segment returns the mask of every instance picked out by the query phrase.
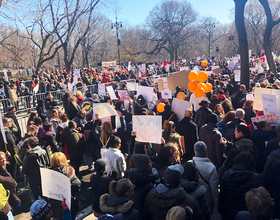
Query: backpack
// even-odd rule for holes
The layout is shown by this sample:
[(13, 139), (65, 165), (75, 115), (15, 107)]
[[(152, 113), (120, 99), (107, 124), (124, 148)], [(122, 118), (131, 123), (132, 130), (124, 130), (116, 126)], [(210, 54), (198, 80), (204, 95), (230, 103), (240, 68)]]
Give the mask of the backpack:
[(174, 115), (173, 113), (169, 118), (168, 120), (164, 120), (164, 122), (162, 128), (165, 129), (166, 129), (167, 125), (171, 119)]
[(10, 194), (9, 190), (6, 190), (2, 184), (1, 182), (0, 184), (0, 210), (3, 210), (7, 203), (9, 198)]

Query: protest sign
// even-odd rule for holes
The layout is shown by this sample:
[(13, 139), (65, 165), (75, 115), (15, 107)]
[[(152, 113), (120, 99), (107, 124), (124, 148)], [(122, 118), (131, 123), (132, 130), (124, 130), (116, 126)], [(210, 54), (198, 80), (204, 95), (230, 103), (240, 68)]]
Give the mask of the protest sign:
[(5, 81), (9, 81), (8, 78), (8, 70), (7, 69), (3, 69), (4, 77)]
[(137, 91), (137, 96), (142, 95), (145, 99), (148, 102), (152, 102), (153, 98), (153, 87), (143, 86), (138, 86)]
[(93, 107), (93, 110), (95, 114), (98, 114), (98, 116), (100, 119), (105, 117), (117, 115), (117, 113), (115, 109), (110, 105), (106, 103), (102, 103)]
[(191, 108), (191, 102), (186, 101), (179, 99), (175, 98), (172, 100), (172, 104), (171, 109), (176, 115), (179, 121), (183, 119), (184, 118), (186, 109)]
[(210, 75), (214, 72), (212, 71), (205, 71), (209, 77), (210, 76), (212, 76)]
[(247, 94), (246, 96), (246, 100), (250, 100), (254, 101), (254, 95), (252, 94)]
[(6, 137), (6, 135), (4, 129), (3, 123), (3, 119), (1, 111), (0, 112), (0, 127), (2, 136), (4, 143), (8, 144)]
[(129, 100), (127, 101), (131, 100), (130, 99), (129, 95), (127, 91), (128, 90), (117, 90), (119, 96), (121, 101)]
[(161, 91), (162, 100), (163, 99), (172, 99), (172, 95), (171, 91), (167, 90), (163, 91)]
[(98, 84), (98, 94), (101, 95), (105, 96), (106, 95), (105, 84)]
[(199, 73), (200, 72), (200, 68), (197, 66), (195, 66), (194, 69), (195, 72)]
[(162, 130), (162, 116), (138, 116), (134, 115), (133, 118), (133, 129), (136, 133), (136, 140), (140, 142), (145, 142), (150, 143), (161, 144)]
[(237, 70), (237, 68), (234, 72), (235, 76), (235, 82), (240, 82), (241, 76), (241, 70)]
[(66, 202), (67, 205), (70, 210), (71, 206), (71, 188), (70, 179), (66, 176), (60, 172), (45, 168), (40, 168), (41, 177), (42, 191), (43, 196), (53, 199), (61, 201), (63, 201), (63, 198), (65, 198)]
[(228, 68), (232, 70), (234, 69), (235, 62), (234, 61), (230, 61), (228, 64)]
[(137, 88), (138, 84), (136, 83), (132, 83), (128, 82), (126, 86), (128, 91), (137, 91)]
[(280, 102), (278, 101), (280, 97), (280, 90), (272, 89), (263, 88), (255, 87), (254, 90), (254, 102), (253, 109), (258, 110), (263, 110), (262, 95), (263, 94), (267, 94), (276, 95), (276, 106), (277, 112), (280, 112)]
[(257, 122), (257, 123), (261, 121), (265, 121), (272, 124), (276, 124), (280, 123), (280, 113), (273, 113), (275, 114), (271, 114), (260, 116), (256, 116), (258, 117), (251, 118), (252, 122), (253, 123)]
[(108, 86), (106, 87), (108, 94), (109, 92), (109, 95), (111, 99), (112, 100), (116, 100), (117, 99), (113, 88), (112, 86)]
[(200, 61), (201, 59), (201, 57), (197, 57), (197, 61)]
[(212, 72), (215, 74), (219, 74), (223, 72), (223, 69), (219, 68), (215, 68), (217, 69), (212, 69)]
[(141, 70), (145, 71), (146, 69), (146, 64), (142, 64), (141, 66)]
[(188, 88), (189, 78), (188, 80), (189, 71), (184, 70), (173, 74), (165, 78), (162, 78), (158, 79), (158, 87), (160, 92), (164, 90), (169, 90), (173, 93), (177, 92), (176, 91), (176, 87), (178, 86), (182, 88), (183, 90), (187, 90)]
[(263, 110), (265, 115), (272, 114), (277, 112), (276, 101), (276, 95), (266, 94), (262, 94), (262, 96)]

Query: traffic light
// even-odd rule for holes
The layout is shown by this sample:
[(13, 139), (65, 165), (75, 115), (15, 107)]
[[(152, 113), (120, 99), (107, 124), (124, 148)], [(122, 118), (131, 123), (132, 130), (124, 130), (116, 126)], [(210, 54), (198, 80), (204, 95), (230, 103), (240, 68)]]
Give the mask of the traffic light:
[(233, 35), (229, 35), (229, 40), (234, 40), (234, 36)]

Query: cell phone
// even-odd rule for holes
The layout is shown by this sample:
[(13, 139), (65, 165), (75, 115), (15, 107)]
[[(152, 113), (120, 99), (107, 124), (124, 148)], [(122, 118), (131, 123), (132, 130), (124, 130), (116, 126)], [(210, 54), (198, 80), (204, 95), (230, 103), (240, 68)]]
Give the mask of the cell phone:
[(136, 136), (136, 132), (135, 131), (131, 131), (131, 136)]

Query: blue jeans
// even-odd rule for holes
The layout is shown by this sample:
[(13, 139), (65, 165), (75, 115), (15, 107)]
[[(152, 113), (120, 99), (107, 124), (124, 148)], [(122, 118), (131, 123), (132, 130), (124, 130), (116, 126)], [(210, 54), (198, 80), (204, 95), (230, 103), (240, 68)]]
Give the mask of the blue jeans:
[(41, 179), (31, 179), (29, 180), (28, 180), (30, 188), (34, 196), (35, 201), (36, 200), (39, 199), (39, 196), (42, 197), (41, 183)]

